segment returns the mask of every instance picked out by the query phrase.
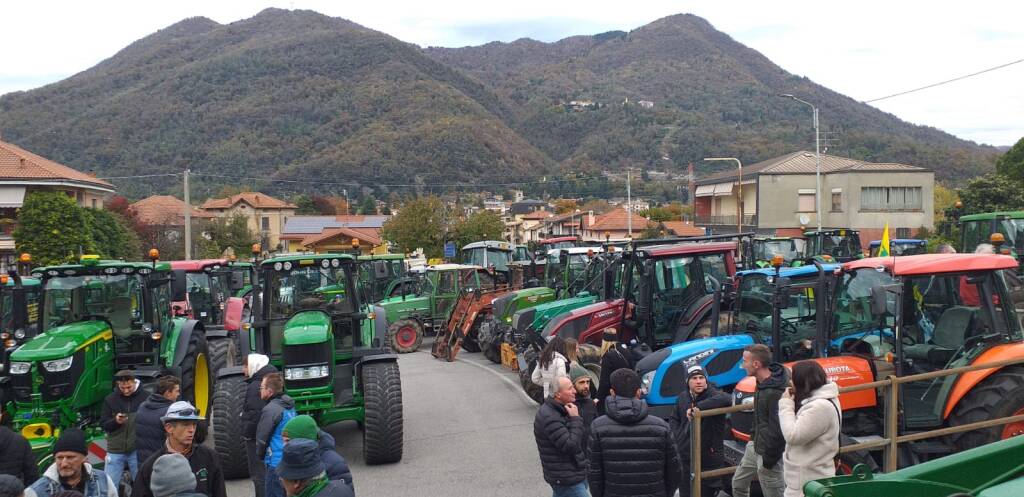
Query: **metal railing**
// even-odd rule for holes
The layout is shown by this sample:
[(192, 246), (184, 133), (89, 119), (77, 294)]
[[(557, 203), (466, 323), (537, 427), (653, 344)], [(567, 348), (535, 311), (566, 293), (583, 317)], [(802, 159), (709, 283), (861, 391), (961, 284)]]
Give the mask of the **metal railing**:
[[(694, 225), (712, 225), (737, 226), (737, 215), (704, 215), (702, 216), (695, 216), (694, 221)], [(743, 214), (742, 225), (747, 226), (757, 226), (757, 214)]]
[[(867, 390), (888, 389), (885, 396), (884, 411), (884, 433), (883, 438), (866, 442), (842, 446), (839, 453), (843, 453), (884, 448), (883, 467), (885, 473), (897, 470), (899, 444), (916, 441), (1024, 421), (1024, 414), (1002, 417), (957, 426), (912, 433), (903, 435), (899, 434), (899, 410), (900, 389), (896, 387), (903, 384), (934, 379), (973, 371), (1002, 368), (1006, 366), (1024, 364), (1024, 358), (1017, 358), (899, 377), (889, 376), (885, 379), (864, 384), (841, 388), (839, 394)], [(690, 423), (690, 460), (689, 469), (693, 476), (691, 483), (691, 497), (701, 497), (701, 481), (705, 479), (727, 476), (735, 472), (736, 465), (707, 471), (701, 471), (701, 418), (753, 410), (754, 404), (746, 404), (703, 411), (693, 410), (693, 419)]]

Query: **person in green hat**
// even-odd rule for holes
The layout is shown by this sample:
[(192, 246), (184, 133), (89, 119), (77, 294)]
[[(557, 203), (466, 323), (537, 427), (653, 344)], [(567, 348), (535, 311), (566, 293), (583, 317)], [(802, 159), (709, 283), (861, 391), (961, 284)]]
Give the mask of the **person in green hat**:
[(354, 492), (353, 477), (345, 459), (335, 450), (335, 439), (328, 433), (320, 429), (313, 418), (308, 415), (299, 415), (286, 422), (282, 434), (286, 445), (292, 440), (303, 439), (312, 441), (317, 444), (317, 451), (324, 465), (329, 480), (343, 482)]
[(324, 464), (316, 452), (317, 442), (304, 439), (297, 439), (284, 446), (281, 460), (275, 470), (287, 497), (354, 497), (354, 492), (346, 485), (339, 481), (331, 481), (326, 477)]

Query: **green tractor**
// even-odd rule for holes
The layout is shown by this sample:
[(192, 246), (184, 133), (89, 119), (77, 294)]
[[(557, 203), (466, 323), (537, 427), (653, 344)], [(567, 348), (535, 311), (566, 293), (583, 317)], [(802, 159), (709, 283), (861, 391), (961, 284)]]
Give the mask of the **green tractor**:
[(358, 255), (358, 284), (363, 293), (362, 300), (368, 303), (375, 303), (387, 298), (411, 291), (419, 283), (418, 278), (408, 275), (404, 254), (381, 254), (379, 255)]
[(772, 259), (775, 254), (783, 255), (784, 265), (788, 266), (804, 256), (805, 240), (799, 238), (785, 237), (756, 237), (744, 246), (750, 251), (744, 255), (745, 269), (770, 268)]
[[(269, 356), (273, 365), (283, 372), (286, 393), (293, 398), (299, 413), (312, 415), (321, 427), (346, 420), (356, 421), (363, 429), (363, 456), (368, 464), (395, 463), (402, 458), (403, 444), (402, 393), (397, 355), (389, 353), (383, 309), (361, 302), (362, 295), (357, 286), (357, 261), (349, 254), (301, 254), (275, 257), (262, 262), (259, 267), (257, 291), (254, 295), (254, 324), (248, 340), (251, 350)], [(215, 444), (226, 478), (240, 478), (248, 474), (239, 418), (246, 389), (242, 367), (220, 370), (212, 405), (212, 419)]]
[(87, 432), (93, 454), (102, 453), (106, 435), (98, 424), (103, 400), (112, 390), (114, 372), (129, 368), (145, 383), (163, 374), (171, 373), (182, 379), (182, 398), (194, 404), (202, 415), (206, 415), (210, 397), (211, 381), (204, 330), (200, 322), (174, 316), (171, 307), (171, 271), (168, 263), (150, 263), (101, 260), (96, 256), (86, 255), (76, 264), (36, 268), (31, 274), (43, 284), (39, 300), (40, 334), (14, 350), (9, 357), (9, 373), (12, 397), (7, 406), (16, 430), (29, 440), (41, 468), (51, 463), (50, 449), (62, 429), (77, 427)]
[(813, 260), (823, 264), (837, 262), (841, 263), (864, 258), (864, 254), (859, 235), (859, 231), (850, 229), (825, 229), (818, 231), (809, 230), (803, 233), (806, 240), (803, 255), (804, 261), (794, 261), (793, 266), (801, 266)]
[(425, 331), (437, 332), (445, 326), (452, 308), (463, 290), (468, 289), (490, 288), (495, 285), (493, 275), (478, 266), (455, 264), (443, 264), (428, 267), (416, 292), (388, 298), (376, 303), (386, 311), (388, 327), (387, 338), (392, 350), (399, 353), (415, 352), (420, 347)]
[(964, 253), (973, 253), (978, 245), (995, 241), (992, 236), (997, 233), (1002, 235), (1002, 249), (1007, 249), (1011, 255), (1017, 259), (1021, 268), (1020, 273), (1024, 268), (1024, 211), (1002, 211), (985, 213), (966, 215), (959, 217), (960, 233), (961, 237), (959, 250)]

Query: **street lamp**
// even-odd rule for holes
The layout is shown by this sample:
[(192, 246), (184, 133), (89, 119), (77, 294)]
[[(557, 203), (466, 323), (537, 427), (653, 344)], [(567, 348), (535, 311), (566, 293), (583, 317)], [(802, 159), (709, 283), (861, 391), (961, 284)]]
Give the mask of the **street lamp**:
[(737, 229), (737, 234), (742, 233), (743, 210), (743, 201), (742, 184), (743, 180), (742, 173), (742, 162), (737, 158), (714, 157), (710, 158), (704, 158), (703, 161), (734, 161), (738, 166), (738, 195), (737, 208), (738, 212)]
[(816, 200), (816, 208), (817, 228), (820, 233), (822, 228), (821, 205), (821, 176), (819, 118), (819, 113), (818, 108), (814, 105), (791, 94), (780, 94), (779, 97), (789, 98), (798, 102), (802, 103), (811, 107), (813, 114), (813, 123), (815, 130), (816, 156), (816, 190), (815, 194)]

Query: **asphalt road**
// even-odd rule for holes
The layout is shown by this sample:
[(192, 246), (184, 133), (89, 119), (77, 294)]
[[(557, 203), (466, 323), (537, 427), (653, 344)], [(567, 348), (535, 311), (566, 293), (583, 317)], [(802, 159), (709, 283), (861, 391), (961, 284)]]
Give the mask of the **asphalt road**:
[[(420, 352), (400, 356), (404, 411), (404, 457), (398, 464), (367, 466), (362, 457), (362, 434), (354, 422), (343, 422), (325, 428), (338, 440), (337, 449), (347, 460), (352, 470), (357, 495), (361, 497), (388, 497), (434, 495), (512, 497), (549, 495), (551, 491), (543, 479), (531, 426), (538, 406), (523, 394), (516, 375), (490, 362), (479, 353), (462, 352), (456, 362), (448, 363), (433, 358), (429, 353), (430, 343), (425, 343)], [(229, 497), (247, 497), (253, 494), (250, 480), (232, 480), (227, 485)]]

